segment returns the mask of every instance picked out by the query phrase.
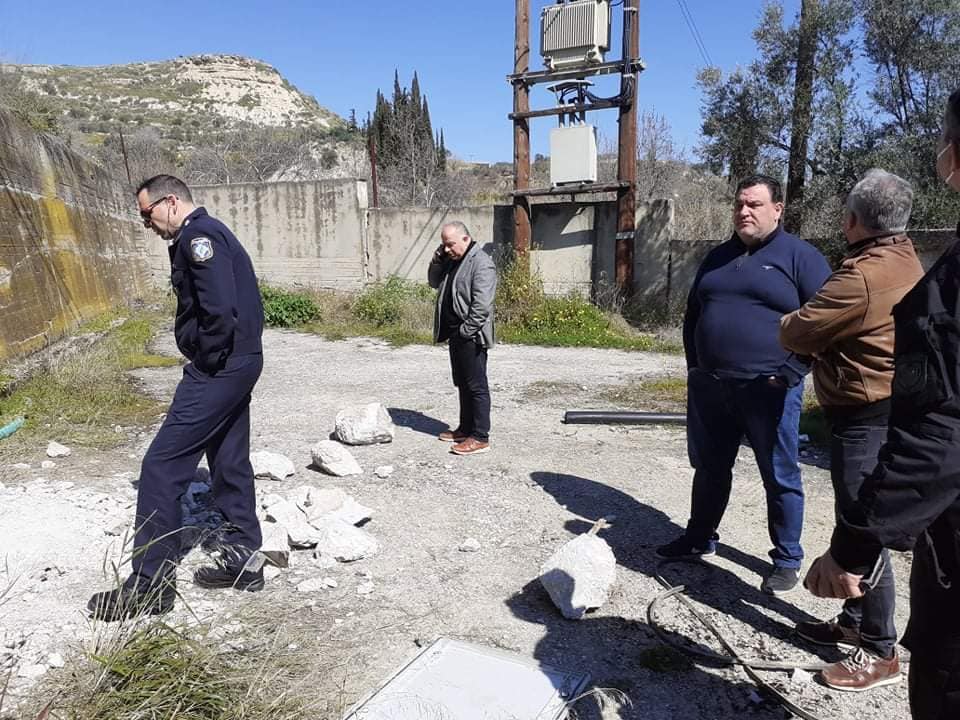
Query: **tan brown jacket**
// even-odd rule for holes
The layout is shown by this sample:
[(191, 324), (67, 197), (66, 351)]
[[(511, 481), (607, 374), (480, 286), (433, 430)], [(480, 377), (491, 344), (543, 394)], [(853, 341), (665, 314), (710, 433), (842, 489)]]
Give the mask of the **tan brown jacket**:
[(850, 252), (816, 295), (801, 308), (781, 318), (780, 342), (787, 349), (798, 354), (814, 356), (813, 379), (819, 402), (824, 408), (870, 404), (890, 397), (893, 376), (894, 324), (892, 309), (924, 274), (910, 239), (903, 234), (866, 240), (851, 246)]

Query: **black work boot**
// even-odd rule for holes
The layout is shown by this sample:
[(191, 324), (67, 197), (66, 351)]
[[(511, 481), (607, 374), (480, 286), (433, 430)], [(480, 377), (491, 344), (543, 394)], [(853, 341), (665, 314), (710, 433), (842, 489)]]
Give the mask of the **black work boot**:
[(148, 615), (161, 615), (173, 610), (176, 593), (176, 585), (173, 579), (160, 580), (156, 582), (142, 578), (135, 580), (131, 578), (120, 587), (112, 590), (94, 594), (87, 603), (87, 608), (93, 619), (108, 622), (113, 622)]
[(240, 566), (213, 565), (198, 568), (194, 573), (193, 580), (196, 585), (209, 589), (228, 589), (232, 588), (252, 592), (262, 590), (264, 586), (264, 578), (262, 568), (255, 571), (245, 570)]

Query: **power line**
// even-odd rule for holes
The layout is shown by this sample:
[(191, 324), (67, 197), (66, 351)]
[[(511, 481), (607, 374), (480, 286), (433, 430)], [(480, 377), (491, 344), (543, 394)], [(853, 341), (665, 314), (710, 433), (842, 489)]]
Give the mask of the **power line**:
[(704, 62), (709, 66), (714, 66), (696, 24), (691, 12), (688, 7), (685, 0), (677, 0), (678, 6), (699, 51)]

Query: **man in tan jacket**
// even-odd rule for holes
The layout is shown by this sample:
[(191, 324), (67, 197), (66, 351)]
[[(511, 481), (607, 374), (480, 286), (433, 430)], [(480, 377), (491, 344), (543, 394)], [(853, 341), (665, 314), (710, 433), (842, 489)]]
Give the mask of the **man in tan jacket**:
[[(848, 243), (848, 254), (816, 295), (800, 309), (781, 318), (780, 341), (785, 348), (796, 353), (814, 357), (813, 376), (817, 396), (832, 427), (831, 470), (837, 515), (856, 502), (861, 482), (875, 467), (878, 452), (886, 437), (893, 374), (894, 328), (892, 309), (924, 274), (911, 241), (904, 233), (911, 212), (913, 193), (908, 182), (879, 168), (868, 171), (848, 195), (842, 228)], [(826, 622), (803, 622), (797, 625), (798, 635), (817, 644), (856, 647), (849, 657), (822, 670), (822, 680), (834, 689), (859, 691), (900, 681), (894, 621), (895, 587), (886, 549), (873, 587), (863, 598), (847, 600), (839, 616)]]

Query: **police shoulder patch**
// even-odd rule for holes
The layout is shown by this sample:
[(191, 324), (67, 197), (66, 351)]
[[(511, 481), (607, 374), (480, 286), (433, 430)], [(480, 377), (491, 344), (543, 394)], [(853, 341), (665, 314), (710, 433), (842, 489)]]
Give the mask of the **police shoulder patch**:
[(204, 262), (212, 258), (214, 254), (212, 240), (206, 237), (197, 237), (190, 240), (191, 259), (197, 262)]

